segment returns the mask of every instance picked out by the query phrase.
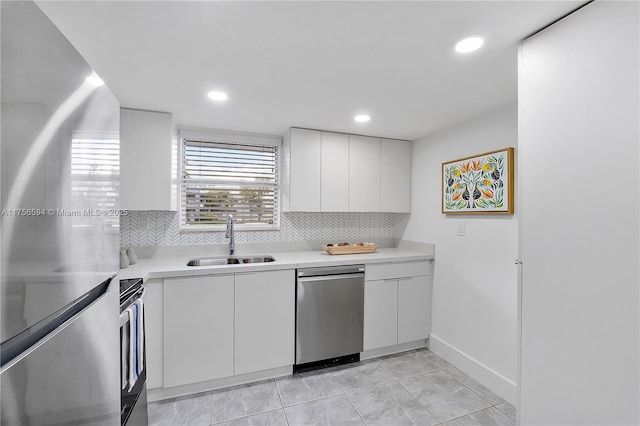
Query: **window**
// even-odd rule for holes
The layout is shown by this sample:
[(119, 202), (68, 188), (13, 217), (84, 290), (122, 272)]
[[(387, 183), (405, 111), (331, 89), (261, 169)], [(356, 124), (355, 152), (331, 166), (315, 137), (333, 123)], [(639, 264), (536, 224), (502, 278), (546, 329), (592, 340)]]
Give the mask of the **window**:
[(216, 136), (210, 134), (206, 139), (182, 134), (181, 181), (181, 229), (197, 231), (210, 230), (221, 230), (225, 228), (228, 214), (233, 214), (236, 230), (269, 230), (278, 229), (278, 152), (279, 140), (253, 137), (242, 137), (226, 134)]
[[(118, 207), (119, 191), (119, 168), (120, 163), (119, 136), (118, 132), (107, 132), (73, 131), (71, 147), (71, 204), (74, 209), (73, 227), (90, 227), (102, 224), (115, 229), (119, 228), (119, 217), (115, 212)], [(82, 209), (89, 207), (97, 209), (95, 215), (87, 214)], [(98, 209), (101, 213), (97, 213)]]

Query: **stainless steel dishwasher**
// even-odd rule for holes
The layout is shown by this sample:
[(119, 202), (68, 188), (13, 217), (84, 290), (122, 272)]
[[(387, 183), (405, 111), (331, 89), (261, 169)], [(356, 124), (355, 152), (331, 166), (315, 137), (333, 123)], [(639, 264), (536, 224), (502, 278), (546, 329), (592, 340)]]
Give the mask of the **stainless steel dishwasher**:
[(300, 371), (313, 364), (331, 364), (359, 360), (359, 354), (363, 349), (364, 281), (364, 265), (341, 266), (298, 269), (296, 291), (296, 366), (295, 371)]

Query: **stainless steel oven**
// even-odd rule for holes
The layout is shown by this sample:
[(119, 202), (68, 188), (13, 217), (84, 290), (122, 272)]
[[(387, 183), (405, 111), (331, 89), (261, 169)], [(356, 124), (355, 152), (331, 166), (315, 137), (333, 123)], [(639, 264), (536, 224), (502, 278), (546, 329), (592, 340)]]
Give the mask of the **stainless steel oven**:
[(296, 291), (296, 362), (295, 371), (300, 371), (309, 367), (314, 367), (313, 362), (320, 366), (359, 360), (359, 354), (363, 349), (364, 295), (364, 265), (347, 265), (327, 267), (298, 269)]
[(146, 355), (144, 333), (144, 307), (143, 298), (145, 291), (142, 278), (120, 280), (120, 347), (121, 361), (120, 365), (121, 385), (121, 425), (137, 426), (142, 425), (148, 425), (146, 377)]

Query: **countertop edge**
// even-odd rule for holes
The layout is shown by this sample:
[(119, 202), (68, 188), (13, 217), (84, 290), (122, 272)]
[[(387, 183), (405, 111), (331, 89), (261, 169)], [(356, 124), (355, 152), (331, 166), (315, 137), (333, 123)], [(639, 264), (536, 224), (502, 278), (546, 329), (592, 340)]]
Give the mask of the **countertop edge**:
[(436, 255), (412, 250), (393, 248), (383, 248), (373, 253), (361, 254), (331, 255), (320, 251), (270, 253), (276, 258), (275, 262), (241, 265), (228, 265), (189, 267), (185, 265), (189, 259), (185, 257), (180, 257), (141, 259), (135, 264), (125, 269), (121, 269), (118, 275), (118, 279), (141, 278), (146, 282), (149, 280), (176, 277), (210, 275), (222, 275), (238, 273), (244, 273), (313, 267), (331, 266), (349, 264), (365, 264), (397, 263), (413, 261), (434, 260)]

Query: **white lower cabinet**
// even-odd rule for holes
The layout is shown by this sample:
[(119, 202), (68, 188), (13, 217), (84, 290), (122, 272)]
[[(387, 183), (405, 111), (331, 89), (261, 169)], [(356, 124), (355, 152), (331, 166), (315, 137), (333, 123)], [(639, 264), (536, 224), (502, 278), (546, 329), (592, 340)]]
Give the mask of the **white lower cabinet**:
[(425, 262), (407, 262), (407, 263), (373, 265), (366, 267), (364, 322), (364, 350), (370, 350), (428, 338), (431, 329), (432, 289), (431, 275), (406, 276), (412, 273), (427, 273), (430, 269), (430, 265)]
[(261, 272), (187, 277), (165, 278), (162, 283), (149, 284), (146, 303), (149, 388), (167, 388), (192, 384), (275, 368), (291, 366), (294, 362), (295, 326), (295, 270), (278, 270)]
[(294, 329), (295, 311), (295, 275), (293, 270), (279, 270), (274, 271), (240, 274), (235, 274), (235, 374), (241, 374), (291, 365), (294, 363), (294, 345), (295, 333)]
[(234, 275), (219, 275), (215, 276), (164, 278), (164, 326), (163, 341), (164, 355), (164, 387), (180, 386), (234, 375)]
[(398, 306), (398, 284), (397, 280), (365, 281), (364, 323), (363, 346), (365, 350), (373, 349), (397, 344)]
[[(145, 305), (148, 385), (150, 389), (166, 389), (219, 379), (228, 380), (234, 376), (287, 367), (294, 364), (295, 342), (295, 269), (258, 272), (154, 279), (148, 281)], [(376, 349), (427, 338), (430, 332), (431, 310), (431, 262), (407, 262), (369, 265), (365, 269), (364, 350)]]
[(431, 280), (429, 276), (419, 276), (417, 277), (403, 278), (398, 280), (398, 344), (428, 338), (431, 328), (431, 315), (432, 297)]

